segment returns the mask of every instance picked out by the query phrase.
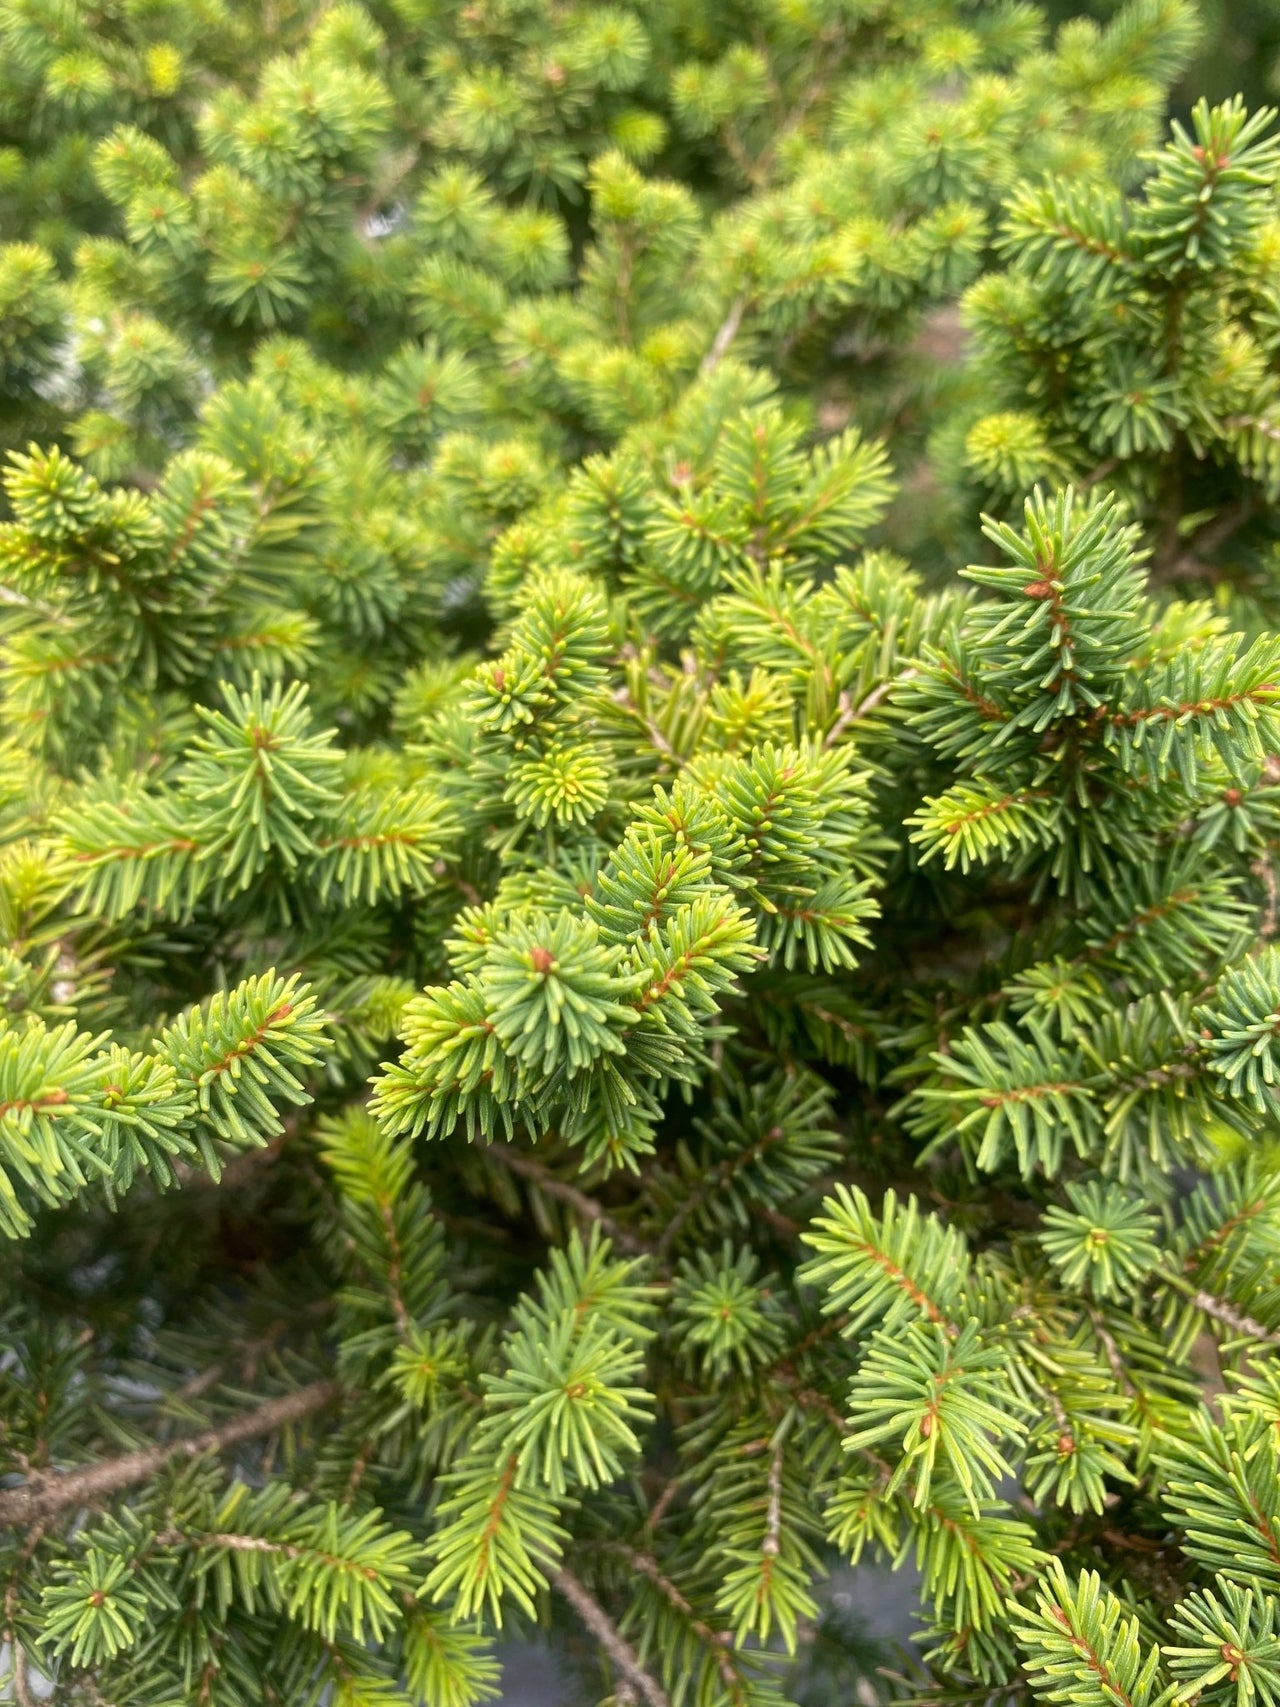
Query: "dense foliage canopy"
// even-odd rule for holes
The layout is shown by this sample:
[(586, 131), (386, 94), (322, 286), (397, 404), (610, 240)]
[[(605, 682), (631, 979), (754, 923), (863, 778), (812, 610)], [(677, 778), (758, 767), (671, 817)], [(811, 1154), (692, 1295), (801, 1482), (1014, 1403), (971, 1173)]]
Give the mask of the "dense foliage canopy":
[[(579, 1701), (667, 1707), (810, 1707), (891, 1693), (937, 1704), (1039, 1698), (1057, 1707), (1280, 1707), (1280, 153), (1273, 114), (1204, 100), (1170, 123), (1170, 91), (1194, 83), (1202, 23), (1190, 0), (1140, 0), (1054, 25), (1025, 0), (467, 0), (0, 0), (0, 755), (0, 1618), (13, 1698), (99, 1707), (465, 1707), (497, 1696), (495, 1640), (515, 1632), (558, 1648)], [(889, 1678), (824, 1582), (838, 1564), (872, 1558), (919, 1567), (920, 1651)]]

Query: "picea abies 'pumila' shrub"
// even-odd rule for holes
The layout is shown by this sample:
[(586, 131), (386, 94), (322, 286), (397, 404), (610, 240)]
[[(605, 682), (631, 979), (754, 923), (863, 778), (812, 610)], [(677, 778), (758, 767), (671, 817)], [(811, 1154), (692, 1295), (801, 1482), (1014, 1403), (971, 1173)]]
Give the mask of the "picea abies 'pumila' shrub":
[[(1271, 113), (1203, 103), (1170, 129), (1168, 91), (1194, 64), (1200, 23), (1185, 0), (1142, 0), (1050, 31), (1033, 5), (934, 0), (548, 7), (519, 0), (141, 4), (0, 0), (0, 437), (9, 453), (0, 539), (0, 1233), (0, 1614), (15, 1699), (77, 1703), (464, 1707), (496, 1696), (498, 1635), (535, 1634), (569, 1656), (579, 1700), (681, 1707), (814, 1707), (869, 1688), (941, 1703), (1039, 1697), (1069, 1707), (1280, 1703), (1280, 939), (1280, 157)], [(897, 1680), (868, 1671), (865, 1644), (821, 1586), (833, 1565), (870, 1558), (919, 1567), (921, 1655)]]

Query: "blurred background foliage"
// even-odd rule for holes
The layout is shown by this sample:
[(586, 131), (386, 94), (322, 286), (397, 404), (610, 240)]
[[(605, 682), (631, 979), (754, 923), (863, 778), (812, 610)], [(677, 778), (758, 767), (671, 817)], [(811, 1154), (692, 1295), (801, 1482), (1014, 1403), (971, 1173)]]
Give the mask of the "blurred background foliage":
[[(1280, 99), (1280, 0), (1200, 0), (1199, 10), (1205, 28), (1202, 43), (1194, 61), (1172, 97), (1171, 108), (1175, 116), (1184, 116), (1201, 95), (1214, 104), (1239, 92), (1250, 109)], [(1121, 0), (1051, 0), (1044, 10), (1055, 26), (1083, 14), (1107, 22), (1119, 9)]]

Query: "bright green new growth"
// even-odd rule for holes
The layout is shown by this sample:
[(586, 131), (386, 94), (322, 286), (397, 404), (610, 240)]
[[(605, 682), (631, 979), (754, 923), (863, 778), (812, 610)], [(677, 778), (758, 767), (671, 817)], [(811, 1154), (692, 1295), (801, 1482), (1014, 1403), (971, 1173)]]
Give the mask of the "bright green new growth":
[[(874, 1694), (953, 1704), (1042, 1698), (1058, 1707), (1280, 1707), (1280, 889), (1280, 155), (1272, 116), (1230, 101), (1165, 120), (1202, 35), (1188, 0), (1127, 0), (1105, 25), (973, 0), (542, 7), (527, 0), (146, 4), (0, 0), (0, 437), (7, 452), (0, 555), (0, 1630), (19, 1707), (52, 1686), (69, 1707), (467, 1707), (499, 1696), (498, 1639), (546, 1642), (564, 1662), (564, 1700), (674, 1707), (818, 1707)], [(870, 1559), (918, 1568), (921, 1644), (887, 1675), (831, 1587), (832, 1573)]]

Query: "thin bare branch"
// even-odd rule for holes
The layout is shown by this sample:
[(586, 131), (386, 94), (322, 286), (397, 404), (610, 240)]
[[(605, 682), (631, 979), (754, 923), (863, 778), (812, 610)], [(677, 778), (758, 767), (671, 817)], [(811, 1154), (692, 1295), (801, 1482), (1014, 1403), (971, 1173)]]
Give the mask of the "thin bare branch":
[(567, 1204), (583, 1219), (598, 1224), (620, 1250), (633, 1254), (640, 1253), (647, 1248), (642, 1241), (618, 1223), (598, 1201), (571, 1184), (557, 1178), (546, 1165), (510, 1146), (494, 1142), (486, 1154), (516, 1175), (527, 1180), (547, 1195)]
[(299, 1388), (197, 1434), (68, 1471), (38, 1474), (22, 1486), (0, 1491), (0, 1526), (19, 1526), (43, 1522), (68, 1510), (95, 1504), (124, 1489), (138, 1485), (168, 1465), (212, 1452), (222, 1452), (246, 1441), (266, 1435), (328, 1407), (338, 1398), (341, 1389), (336, 1381), (324, 1380)]
[(1158, 583), (1204, 579), (1214, 574), (1214, 567), (1207, 559), (1257, 516), (1262, 505), (1257, 491), (1250, 491), (1234, 504), (1228, 506), (1192, 534), (1184, 550), (1178, 553), (1170, 552), (1153, 566), (1152, 579)]
[(688, 1622), (693, 1633), (712, 1650), (722, 1682), (731, 1690), (735, 1690), (741, 1682), (731, 1657), (732, 1637), (728, 1631), (717, 1631), (698, 1618), (687, 1598), (665, 1574), (652, 1556), (622, 1544), (610, 1544), (612, 1550), (620, 1552), (636, 1570), (645, 1576), (664, 1597)]
[(767, 1486), (768, 1494), (766, 1517), (766, 1531), (760, 1550), (765, 1557), (777, 1557), (780, 1547), (783, 1456), (783, 1443), (780, 1438), (773, 1447)]
[(733, 302), (716, 334), (708, 351), (701, 364), (701, 372), (704, 376), (716, 371), (738, 333), (747, 305), (746, 295), (740, 295)]
[(650, 1707), (670, 1707), (668, 1697), (654, 1678), (642, 1668), (633, 1650), (619, 1632), (611, 1618), (580, 1582), (567, 1570), (561, 1568), (551, 1572), (551, 1582), (572, 1607), (581, 1621), (600, 1644), (624, 1682), (637, 1690)]

